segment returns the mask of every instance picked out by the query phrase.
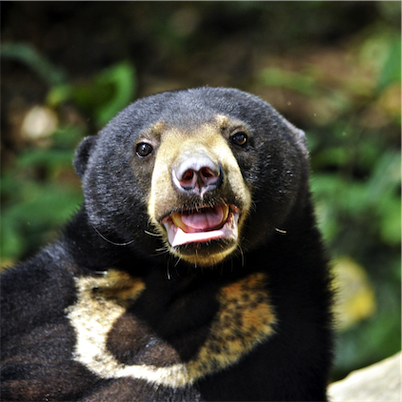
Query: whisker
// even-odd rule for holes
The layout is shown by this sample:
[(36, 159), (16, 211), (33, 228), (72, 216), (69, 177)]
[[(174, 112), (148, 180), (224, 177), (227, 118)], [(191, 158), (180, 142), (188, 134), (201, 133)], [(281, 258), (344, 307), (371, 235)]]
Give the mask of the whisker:
[(254, 200), (251, 204), (251, 210), (254, 212), (258, 211), (257, 210), (257, 204)]
[(144, 233), (145, 233), (151, 236), (156, 237), (161, 237), (163, 236), (159, 233), (155, 233), (145, 230), (144, 229)]
[(167, 262), (167, 279), (170, 280), (171, 280), (171, 276), (169, 264), (169, 259)]
[(101, 238), (107, 242), (113, 245), (118, 246), (126, 246), (132, 244), (134, 241), (134, 239), (128, 242), (122, 243), (117, 243), (112, 241), (108, 239), (98, 231), (96, 227), (91, 224), (92, 227)]
[(242, 246), (239, 244), (239, 250), (241, 257), (241, 259), (242, 267), (246, 266), (245, 265), (245, 258)]
[(276, 228), (275, 229), (276, 231), (281, 234), (285, 235), (287, 234), (287, 230)]
[(170, 251), (166, 248), (166, 249), (164, 248), (160, 248), (162, 249), (158, 249), (154, 250), (157, 251), (149, 256), (153, 257), (157, 257), (160, 256), (164, 254), (166, 254)]

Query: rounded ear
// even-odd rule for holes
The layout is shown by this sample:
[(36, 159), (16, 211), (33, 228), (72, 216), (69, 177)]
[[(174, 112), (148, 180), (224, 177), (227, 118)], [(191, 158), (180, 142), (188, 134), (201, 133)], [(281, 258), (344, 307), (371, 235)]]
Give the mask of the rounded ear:
[(98, 139), (98, 135), (91, 136), (85, 137), (79, 145), (75, 152), (74, 161), (74, 167), (76, 172), (81, 179), (85, 173), (88, 160), (91, 154)]
[(294, 137), (300, 149), (303, 153), (303, 154), (308, 155), (307, 143), (306, 136), (304, 131), (296, 127), (282, 116), (280, 116), (282, 121), (283, 121)]

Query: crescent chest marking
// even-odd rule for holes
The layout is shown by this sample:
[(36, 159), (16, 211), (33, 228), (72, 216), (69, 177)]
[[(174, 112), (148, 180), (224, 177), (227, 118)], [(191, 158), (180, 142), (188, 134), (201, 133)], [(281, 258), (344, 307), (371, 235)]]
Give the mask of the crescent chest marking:
[(128, 377), (142, 379), (156, 385), (162, 385), (177, 388), (192, 384), (196, 380), (208, 374), (221, 370), (237, 361), (256, 346), (272, 335), (275, 318), (264, 284), (266, 277), (261, 273), (254, 273), (238, 281), (221, 288), (217, 296), (220, 307), (211, 325), (208, 337), (194, 358), (187, 362), (161, 366), (146, 364), (131, 365), (120, 363), (107, 348), (108, 335), (117, 321), (126, 311), (129, 305), (133, 303), (145, 289), (145, 283), (140, 279), (131, 277), (126, 273), (111, 269), (104, 277), (75, 277), (78, 301), (66, 310), (67, 316), (75, 330), (77, 339), (74, 354), (74, 359), (102, 378), (106, 379)]

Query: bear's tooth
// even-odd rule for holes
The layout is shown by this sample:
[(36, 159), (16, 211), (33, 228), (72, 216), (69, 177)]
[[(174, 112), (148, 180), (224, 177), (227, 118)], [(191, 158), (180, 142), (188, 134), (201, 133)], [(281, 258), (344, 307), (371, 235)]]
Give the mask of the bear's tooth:
[(171, 218), (172, 220), (174, 225), (179, 228), (183, 230), (185, 232), (189, 231), (188, 230), (187, 226), (184, 224), (181, 218), (181, 213), (179, 212), (177, 212), (173, 214), (172, 213)]
[(222, 205), (223, 216), (222, 221), (222, 222), (226, 222), (228, 218), (229, 212), (229, 206), (225, 204), (226, 205)]

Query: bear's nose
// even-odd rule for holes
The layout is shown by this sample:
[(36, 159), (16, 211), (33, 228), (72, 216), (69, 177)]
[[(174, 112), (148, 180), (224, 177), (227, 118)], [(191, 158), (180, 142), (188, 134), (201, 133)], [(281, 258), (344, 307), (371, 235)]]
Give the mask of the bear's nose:
[(207, 191), (211, 191), (217, 188), (222, 183), (223, 177), (223, 172), (221, 164), (212, 160), (212, 159), (205, 155), (193, 155), (188, 157), (179, 163), (173, 170), (172, 174), (174, 183), (179, 190), (183, 190), (187, 192), (196, 193), (202, 196)]

